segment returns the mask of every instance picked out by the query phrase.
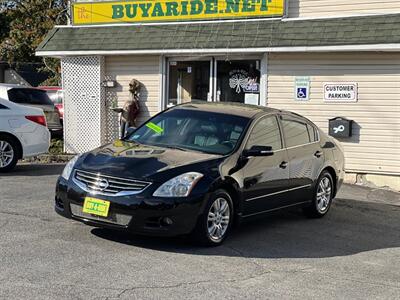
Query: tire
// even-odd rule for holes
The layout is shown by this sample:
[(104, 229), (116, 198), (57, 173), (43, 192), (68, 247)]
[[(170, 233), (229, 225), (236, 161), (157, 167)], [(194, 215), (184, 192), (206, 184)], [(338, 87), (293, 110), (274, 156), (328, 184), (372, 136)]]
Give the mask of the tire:
[(206, 246), (218, 246), (222, 244), (229, 234), (230, 230), (231, 230), (234, 217), (233, 203), (231, 197), (225, 190), (220, 189), (211, 194), (203, 214), (199, 216), (195, 229), (191, 232), (191, 238), (194, 243)]
[(2, 172), (6, 172), (11, 170), (16, 166), (19, 156), (19, 149), (16, 141), (12, 138), (6, 135), (0, 135), (0, 173)]
[(321, 218), (325, 216), (328, 212), (331, 206), (333, 198), (334, 192), (334, 185), (333, 180), (331, 174), (327, 171), (323, 171), (319, 177), (316, 185), (311, 205), (303, 209), (304, 214), (308, 217), (313, 218)]

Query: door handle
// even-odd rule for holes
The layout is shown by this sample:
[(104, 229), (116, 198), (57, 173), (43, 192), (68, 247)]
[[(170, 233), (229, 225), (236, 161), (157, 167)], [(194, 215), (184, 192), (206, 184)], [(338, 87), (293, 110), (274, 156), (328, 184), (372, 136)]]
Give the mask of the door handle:
[(323, 154), (323, 152), (321, 151), (316, 151), (314, 155), (315, 157), (320, 158)]
[(279, 166), (280, 168), (285, 169), (287, 168), (288, 164), (286, 161), (285, 161), (281, 162), (281, 164)]

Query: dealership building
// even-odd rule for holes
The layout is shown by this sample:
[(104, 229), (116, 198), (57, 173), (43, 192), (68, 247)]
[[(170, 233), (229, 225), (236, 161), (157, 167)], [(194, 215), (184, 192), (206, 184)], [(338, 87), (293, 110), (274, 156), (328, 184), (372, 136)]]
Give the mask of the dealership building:
[(128, 90), (130, 79), (138, 79), (142, 84), (140, 96), (141, 107), (140, 122), (168, 107), (193, 100), (221, 102), (228, 101), (260, 105), (293, 111), (309, 118), (323, 130), (337, 136), (344, 146), (348, 181), (370, 181), (379, 186), (387, 185), (400, 190), (400, 1), (396, 0), (258, 0), (143, 0), (139, 1), (71, 1), (71, 24), (54, 28), (37, 49), (37, 55), (62, 58), (62, 83), (65, 94), (65, 151), (73, 153), (86, 151), (118, 138), (118, 115), (111, 109), (123, 105), (130, 95)]

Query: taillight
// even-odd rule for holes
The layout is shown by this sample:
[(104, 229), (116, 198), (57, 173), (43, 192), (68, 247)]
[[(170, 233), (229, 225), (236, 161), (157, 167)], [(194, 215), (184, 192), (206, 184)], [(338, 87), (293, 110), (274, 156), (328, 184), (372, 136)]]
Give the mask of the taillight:
[(25, 118), (29, 120), (38, 124), (46, 127), (47, 125), (46, 119), (45, 116), (25, 116)]
[(63, 105), (61, 104), (56, 104), (55, 107), (58, 112), (61, 118), (62, 117), (63, 117), (64, 112)]

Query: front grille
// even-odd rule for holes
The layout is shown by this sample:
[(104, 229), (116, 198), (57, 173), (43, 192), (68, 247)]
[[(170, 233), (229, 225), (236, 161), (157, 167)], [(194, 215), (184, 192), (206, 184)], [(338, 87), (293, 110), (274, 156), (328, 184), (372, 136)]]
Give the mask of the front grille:
[(80, 170), (76, 170), (73, 178), (75, 183), (83, 189), (88, 192), (95, 194), (102, 194), (107, 195), (120, 196), (136, 194), (141, 192), (152, 183), (136, 180), (116, 177), (95, 173)]
[(99, 221), (116, 225), (124, 226), (128, 226), (132, 218), (132, 216), (121, 214), (111, 212), (107, 218), (85, 213), (82, 210), (82, 206), (74, 204), (71, 203), (70, 206), (72, 215), (88, 220)]

